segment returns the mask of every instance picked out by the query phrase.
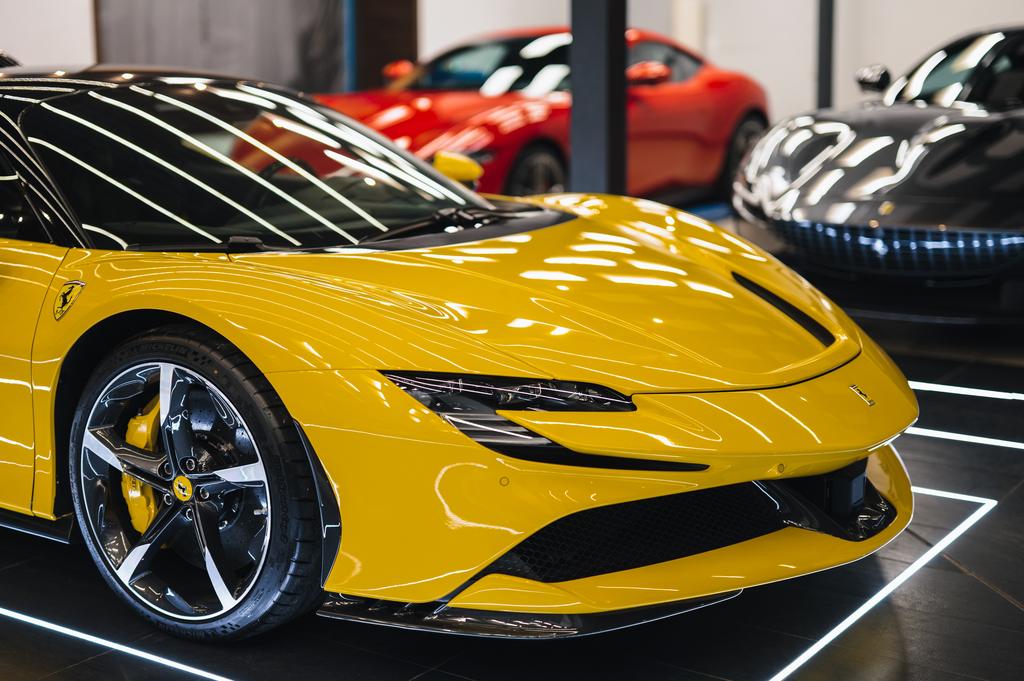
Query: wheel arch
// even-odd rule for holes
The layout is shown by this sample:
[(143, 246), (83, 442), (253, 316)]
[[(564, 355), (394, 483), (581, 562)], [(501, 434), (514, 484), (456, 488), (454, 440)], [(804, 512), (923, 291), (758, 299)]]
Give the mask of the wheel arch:
[(54, 485), (53, 514), (59, 518), (72, 512), (68, 467), (71, 429), (79, 399), (96, 366), (114, 348), (131, 338), (152, 329), (173, 324), (183, 324), (201, 328), (220, 336), (216, 330), (189, 317), (170, 311), (155, 309), (137, 309), (114, 314), (95, 323), (77, 338), (64, 357), (58, 373), (53, 401), (52, 423), (53, 427)]
[(770, 122), (766, 111), (759, 107), (755, 106), (751, 106), (743, 110), (734, 127), (738, 127), (739, 123), (748, 118), (753, 118), (764, 124), (766, 128), (769, 127)]
[[(235, 345), (231, 340), (206, 324), (185, 315), (161, 309), (136, 309), (116, 313), (97, 322), (78, 337), (67, 352), (59, 370), (53, 401), (53, 423), (54, 483), (53, 514), (58, 518), (67, 518), (74, 522), (70, 485), (69, 448), (72, 427), (80, 397), (98, 364), (116, 347), (135, 336), (166, 326), (187, 326), (204, 331)], [(321, 524), (320, 536), (323, 540), (321, 585), (325, 581), (333, 564), (340, 544), (341, 520), (338, 505), (323, 466), (299, 423), (294, 421), (297, 434), (309, 461)]]
[(717, 192), (727, 196), (731, 194), (730, 188), (732, 179), (729, 169), (730, 153), (735, 136), (745, 122), (753, 120), (761, 124), (766, 131), (770, 126), (766, 110), (754, 103), (742, 109), (729, 130), (727, 138), (721, 148), (721, 154), (718, 164), (717, 178), (714, 186), (717, 187)]
[(540, 134), (529, 138), (520, 146), (515, 155), (513, 163), (517, 162), (528, 152), (534, 149), (542, 149), (553, 153), (559, 160), (562, 164), (564, 169), (568, 172), (568, 150), (564, 148), (555, 138), (544, 134)]
[(502, 192), (509, 193), (509, 179), (514, 168), (528, 153), (534, 150), (543, 150), (551, 153), (558, 159), (567, 177), (569, 172), (569, 152), (555, 137), (541, 133), (537, 135), (531, 136), (519, 145), (508, 164), (503, 180)]
[(531, 148), (540, 147), (552, 152), (558, 157), (566, 170), (568, 170), (568, 152), (555, 138), (545, 135), (540, 135), (533, 138), (523, 145), (519, 153), (520, 155)]

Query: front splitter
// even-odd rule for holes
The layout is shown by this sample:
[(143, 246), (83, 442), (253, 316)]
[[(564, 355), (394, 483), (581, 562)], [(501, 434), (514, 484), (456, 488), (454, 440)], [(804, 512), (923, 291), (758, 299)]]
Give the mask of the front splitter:
[(450, 607), (443, 603), (412, 604), (329, 594), (317, 614), (324, 617), (407, 629), (468, 636), (513, 639), (553, 639), (585, 636), (608, 632), (671, 617), (728, 600), (740, 594), (740, 590), (703, 598), (600, 613), (577, 614), (500, 612)]

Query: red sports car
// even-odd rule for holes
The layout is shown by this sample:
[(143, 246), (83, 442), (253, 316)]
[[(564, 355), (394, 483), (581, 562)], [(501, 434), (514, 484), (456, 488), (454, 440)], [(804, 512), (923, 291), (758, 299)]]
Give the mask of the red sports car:
[[(571, 90), (568, 52), (573, 38), (566, 28), (542, 28), (495, 34), (454, 48), (425, 63), (393, 62), (383, 71), (391, 83), (383, 89), (349, 94), (323, 94), (318, 99), (384, 134), (425, 159), (442, 150), (465, 153), (486, 169), (478, 187), (483, 192), (525, 195), (563, 190), (566, 182), (569, 145)], [(665, 200), (681, 200), (689, 195), (726, 190), (742, 155), (767, 126), (766, 98), (761, 86), (743, 74), (719, 69), (691, 51), (656, 33), (633, 29), (626, 31), (628, 98), (628, 194), (659, 197)]]

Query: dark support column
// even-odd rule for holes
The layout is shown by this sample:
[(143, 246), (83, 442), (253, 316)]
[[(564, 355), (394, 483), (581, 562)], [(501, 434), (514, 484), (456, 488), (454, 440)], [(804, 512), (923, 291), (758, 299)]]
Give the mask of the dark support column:
[(822, 108), (832, 107), (833, 94), (833, 65), (834, 43), (834, 22), (835, 0), (818, 0), (817, 76), (817, 107)]
[(571, 122), (570, 188), (574, 191), (613, 193), (624, 193), (626, 185), (626, 111), (625, 60), (626, 0), (571, 0), (571, 14), (573, 41), (570, 53), (573, 104)]
[(400, 59), (416, 61), (418, 49), (417, 28), (417, 0), (391, 0), (372, 2), (361, 0), (345, 0), (346, 39), (348, 43), (346, 51), (346, 59), (353, 67), (347, 74), (346, 89), (370, 89), (385, 85), (380, 69), (390, 62)]
[(358, 39), (357, 0), (342, 0), (343, 14), (343, 57), (342, 61), (343, 69), (343, 90), (347, 92), (358, 90)]

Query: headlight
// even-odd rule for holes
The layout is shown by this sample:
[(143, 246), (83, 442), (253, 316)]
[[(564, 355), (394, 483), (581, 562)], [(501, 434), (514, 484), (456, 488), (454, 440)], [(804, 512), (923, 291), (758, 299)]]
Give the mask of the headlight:
[(499, 415), (498, 410), (519, 410), (577, 412), (625, 412), (637, 410), (630, 398), (608, 388), (587, 383), (472, 375), (459, 375), (436, 373), (389, 372), (382, 374), (418, 401), (475, 441), (495, 451), (525, 460), (565, 465), (634, 470), (677, 471), (701, 471), (708, 467), (704, 464), (650, 460), (575, 452)]
[(467, 412), (478, 412), (492, 413), (498, 410), (573, 411), (634, 411), (635, 407), (629, 398), (611, 389), (587, 383), (472, 375), (458, 375), (435, 373), (383, 372), (386, 377), (433, 411), (440, 413)]
[(386, 377), (424, 405), (476, 441), (500, 452), (518, 455), (522, 447), (560, 447), (553, 442), (496, 414), (498, 410), (570, 411), (634, 411), (635, 407), (628, 397), (604, 387), (583, 383), (488, 376), (429, 373), (383, 372)]

